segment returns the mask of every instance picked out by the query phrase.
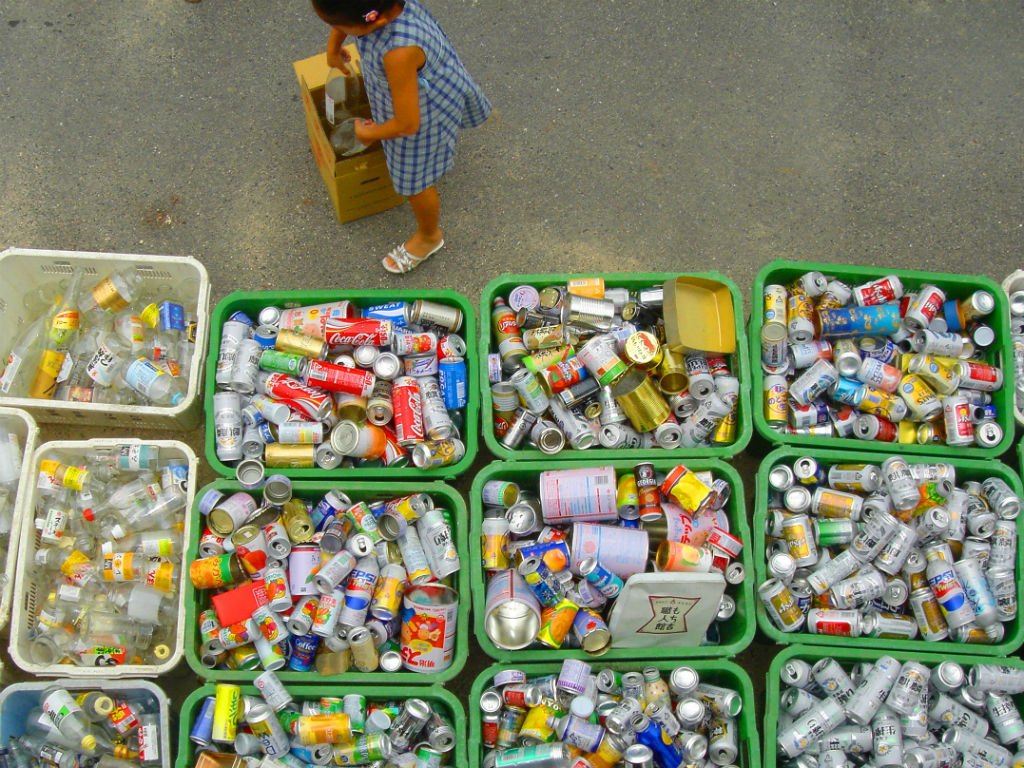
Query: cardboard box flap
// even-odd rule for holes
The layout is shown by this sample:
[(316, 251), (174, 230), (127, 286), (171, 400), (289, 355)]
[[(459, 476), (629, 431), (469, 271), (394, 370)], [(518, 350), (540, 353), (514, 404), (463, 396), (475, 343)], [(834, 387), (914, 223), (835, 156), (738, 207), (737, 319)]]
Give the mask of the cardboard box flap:
[[(310, 90), (324, 87), (330, 68), (327, 64), (326, 53), (322, 52), (311, 57), (293, 63), (293, 67), (297, 77), (302, 85)], [(344, 47), (351, 57), (350, 64), (353, 68), (354, 74), (361, 77), (360, 57), (355, 46), (350, 44)]]

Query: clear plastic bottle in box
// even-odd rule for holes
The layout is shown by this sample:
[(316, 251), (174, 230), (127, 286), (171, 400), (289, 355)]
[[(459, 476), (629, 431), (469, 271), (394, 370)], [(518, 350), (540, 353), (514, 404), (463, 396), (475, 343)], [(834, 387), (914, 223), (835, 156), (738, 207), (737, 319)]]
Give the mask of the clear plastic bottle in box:
[(176, 459), (162, 459), (154, 446), (126, 444), (77, 456), (59, 455), (40, 460), (40, 485), (33, 517), (38, 545), (27, 568), (35, 594), (35, 614), (24, 629), (28, 633), (29, 655), (35, 664), (49, 665), (66, 661), (83, 666), (157, 663), (169, 657), (177, 622), (178, 586), (180, 581), (187, 467)]
[(135, 268), (126, 268), (108, 275), (91, 288), (77, 270), (66, 283), (51, 283), (25, 293), (29, 322), (24, 331), (13, 340), (0, 375), (0, 392), (9, 396), (133, 405), (174, 406), (184, 399), (194, 346), (195, 318), (186, 314), (186, 306), (170, 285), (147, 286)]

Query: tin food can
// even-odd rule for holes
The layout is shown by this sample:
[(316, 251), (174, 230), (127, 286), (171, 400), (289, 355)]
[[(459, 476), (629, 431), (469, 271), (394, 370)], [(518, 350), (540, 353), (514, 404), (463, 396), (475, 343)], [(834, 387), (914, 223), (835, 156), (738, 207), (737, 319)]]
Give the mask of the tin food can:
[(611, 301), (568, 293), (564, 296), (561, 312), (561, 322), (566, 325), (574, 325), (598, 331), (607, 331), (611, 328), (615, 313), (615, 304)]
[(616, 353), (616, 347), (611, 337), (604, 335), (597, 335), (592, 338), (577, 351), (577, 355), (592, 376), (603, 386), (609, 386), (627, 371), (627, 365)]
[(527, 647), (534, 641), (541, 624), (541, 610), (538, 601), (516, 570), (507, 569), (498, 571), (487, 583), (484, 626), (489, 639), (499, 648), (506, 650), (519, 650)]
[(648, 432), (654, 430), (669, 417), (671, 409), (650, 377), (641, 371), (631, 370), (619, 379), (612, 388), (614, 398), (622, 408), (633, 427), (639, 432)]
[(235, 554), (231, 553), (194, 560), (190, 563), (190, 577), (194, 587), (198, 589), (214, 589), (239, 583), (245, 579), (245, 571), (239, 559)]
[(592, 523), (574, 523), (571, 537), (570, 564), (574, 572), (578, 574), (578, 567), (581, 561), (589, 557), (594, 557), (607, 569), (624, 580), (637, 573), (642, 573), (646, 571), (649, 544), (647, 531)]
[(437, 584), (431, 584), (411, 588), (406, 593), (403, 599), (401, 639), (401, 652), (404, 667), (412, 671), (435, 672), (449, 668), (454, 658), (455, 641), (459, 598), (458, 593), (452, 588)]
[(610, 466), (559, 470), (551, 470), (541, 473), (539, 480), (539, 494), (544, 522), (550, 524), (607, 520), (615, 520), (618, 516), (616, 496), (617, 488), (615, 469)]

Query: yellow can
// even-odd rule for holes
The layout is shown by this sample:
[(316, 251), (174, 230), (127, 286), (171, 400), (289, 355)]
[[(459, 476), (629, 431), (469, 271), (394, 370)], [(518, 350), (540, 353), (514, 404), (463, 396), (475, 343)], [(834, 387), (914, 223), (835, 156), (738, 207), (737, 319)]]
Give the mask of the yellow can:
[(349, 715), (342, 713), (332, 713), (328, 714), (310, 715), (301, 716), (296, 723), (296, 730), (300, 743), (305, 745), (331, 743), (329, 744), (340, 744), (352, 741), (352, 731)]
[(325, 359), (327, 351), (327, 345), (325, 341), (316, 338), (291, 329), (280, 329), (275, 341), (275, 349), (278, 351), (298, 354), (311, 359), (321, 360)]
[(265, 446), (265, 463), (267, 467), (274, 468), (284, 467), (297, 468), (310, 468), (315, 466), (315, 458), (316, 444), (292, 444), (272, 443)]
[(605, 283), (602, 277), (593, 277), (591, 278), (575, 278), (567, 280), (567, 291), (572, 294), (584, 296), (596, 299), (603, 299), (605, 292)]
[(520, 728), (518, 737), (521, 741), (525, 736), (537, 743), (543, 743), (553, 740), (554, 732), (552, 728), (546, 724), (548, 716), (557, 718), (559, 713), (552, 707), (542, 703), (536, 706), (529, 708)]
[(217, 684), (215, 691), (215, 702), (213, 718), (212, 737), (213, 741), (225, 743), (233, 743), (237, 733), (237, 724), (241, 717), (242, 710), (241, 703), (241, 688), (235, 685), (223, 684)]

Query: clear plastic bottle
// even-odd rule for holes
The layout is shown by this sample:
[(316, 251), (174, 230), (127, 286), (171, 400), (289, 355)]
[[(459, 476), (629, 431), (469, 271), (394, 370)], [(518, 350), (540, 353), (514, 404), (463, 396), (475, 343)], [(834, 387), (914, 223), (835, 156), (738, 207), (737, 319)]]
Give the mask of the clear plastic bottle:
[(83, 750), (93, 753), (97, 746), (97, 739), (91, 732), (88, 719), (84, 713), (67, 690), (58, 686), (51, 686), (43, 691), (41, 698), (41, 705), (43, 713), (48, 717), (51, 723), (65, 738), (70, 739), (79, 744)]
[(8, 354), (3, 372), (0, 376), (0, 393), (16, 396), (22, 395), (26, 390), (29, 375), (33, 372), (30, 365), (25, 364), (27, 359), (35, 359), (35, 351), (41, 348), (48, 319), (48, 314), (39, 317), (29, 325), (15, 343)]
[(38, 732), (30, 732), (21, 737), (18, 741), (20, 753), (34, 760), (39, 758), (45, 764), (62, 768), (76, 768), (78, 762), (77, 755), (71, 750), (52, 745)]
[(143, 396), (153, 404), (162, 406), (177, 405), (184, 397), (181, 382), (146, 357), (139, 357), (128, 364), (124, 374), (124, 379), (128, 386)]
[(116, 313), (128, 307), (136, 297), (141, 278), (137, 271), (132, 267), (127, 267), (121, 270), (115, 271), (95, 285), (90, 291), (83, 293), (79, 300), (78, 304), (82, 313), (95, 317), (105, 312)]

